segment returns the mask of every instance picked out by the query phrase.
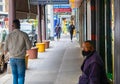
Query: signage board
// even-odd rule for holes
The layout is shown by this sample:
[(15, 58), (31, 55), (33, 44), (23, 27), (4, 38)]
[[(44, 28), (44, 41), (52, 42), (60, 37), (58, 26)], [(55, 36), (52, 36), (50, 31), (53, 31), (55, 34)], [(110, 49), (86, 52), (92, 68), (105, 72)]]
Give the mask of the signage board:
[(69, 4), (69, 0), (30, 0), (30, 3), (35, 5), (40, 4), (44, 5), (45, 4)]
[(70, 4), (56, 4), (58, 5), (53, 5), (53, 8), (71, 8)]
[(70, 8), (54, 8), (54, 11), (55, 13), (60, 12), (72, 12), (72, 9)]
[(71, 6), (68, 4), (56, 4), (58, 5), (53, 5), (54, 14), (55, 13), (59, 13), (68, 12), (72, 12)]

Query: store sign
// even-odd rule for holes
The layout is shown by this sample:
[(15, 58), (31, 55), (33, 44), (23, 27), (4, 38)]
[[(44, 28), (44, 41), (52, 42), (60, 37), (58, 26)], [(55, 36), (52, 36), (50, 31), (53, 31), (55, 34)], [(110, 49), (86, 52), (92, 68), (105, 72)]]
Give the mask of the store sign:
[(53, 5), (53, 6), (54, 13), (58, 13), (61, 12), (59, 13), (64, 12), (72, 12), (72, 10), (69, 4), (60, 4), (58, 5)]
[(54, 12), (56, 13), (63, 12), (72, 12), (72, 9), (70, 8), (54, 8)]
[(35, 5), (40, 4), (69, 4), (69, 0), (30, 0), (31, 5), (32, 4), (37, 4)]
[(53, 5), (53, 8), (70, 8), (72, 7), (68, 4), (61, 4), (57, 5)]

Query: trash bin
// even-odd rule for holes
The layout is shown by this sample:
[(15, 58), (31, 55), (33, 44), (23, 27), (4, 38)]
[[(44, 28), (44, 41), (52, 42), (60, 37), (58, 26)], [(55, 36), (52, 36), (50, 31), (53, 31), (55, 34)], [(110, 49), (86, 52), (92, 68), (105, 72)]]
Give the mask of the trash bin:
[(26, 54), (25, 59), (26, 69), (28, 69), (28, 60), (29, 54)]
[(49, 48), (49, 45), (50, 41), (46, 40), (42, 41), (45, 43), (45, 49)]
[(10, 61), (8, 61), (7, 66), (7, 73), (9, 74), (13, 73), (11, 71)]
[(27, 50), (27, 54), (30, 56), (27, 58), (32, 59), (36, 59), (38, 55), (38, 48), (34, 47), (29, 50)]
[(45, 43), (36, 43), (36, 47), (38, 48), (38, 52), (45, 52)]

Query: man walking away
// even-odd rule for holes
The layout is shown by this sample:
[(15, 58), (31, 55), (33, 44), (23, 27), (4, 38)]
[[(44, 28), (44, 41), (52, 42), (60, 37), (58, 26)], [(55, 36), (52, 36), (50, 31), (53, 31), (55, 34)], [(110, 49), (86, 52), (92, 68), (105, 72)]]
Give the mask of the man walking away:
[(10, 55), (9, 59), (10, 57), (10, 63), (12, 71), (13, 79), (13, 84), (24, 84), (25, 78), (25, 72), (26, 68), (25, 64), (26, 66), (25, 62), (26, 50), (31, 49), (31, 43), (27, 34), (21, 31), (20, 30), (20, 22), (18, 19), (14, 19), (16, 20), (13, 20), (13, 25), (12, 23), (13, 31), (9, 34), (8, 35), (5, 41), (4, 52), (5, 55), (8, 51)]

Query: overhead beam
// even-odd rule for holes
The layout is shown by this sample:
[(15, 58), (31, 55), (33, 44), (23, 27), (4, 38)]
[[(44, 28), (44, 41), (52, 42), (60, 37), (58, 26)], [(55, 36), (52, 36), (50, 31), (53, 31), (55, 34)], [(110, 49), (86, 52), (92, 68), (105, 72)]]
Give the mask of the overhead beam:
[(53, 4), (69, 4), (69, 0), (30, 0), (30, 3), (35, 5), (42, 4), (40, 5)]

